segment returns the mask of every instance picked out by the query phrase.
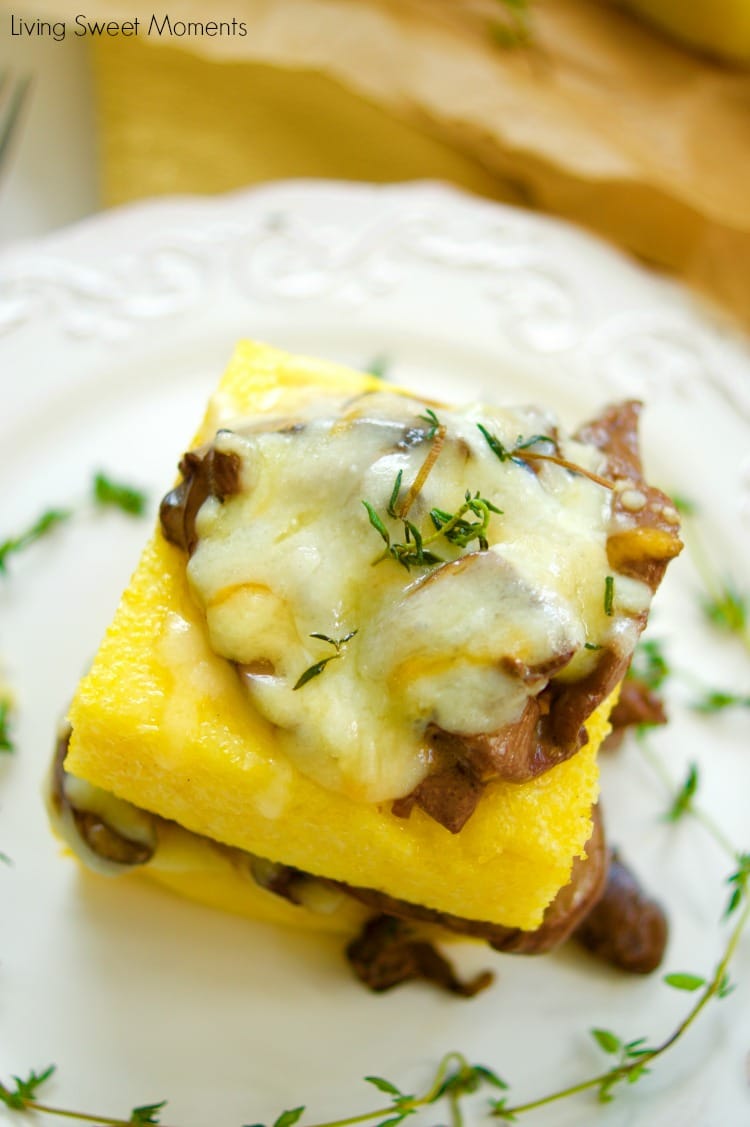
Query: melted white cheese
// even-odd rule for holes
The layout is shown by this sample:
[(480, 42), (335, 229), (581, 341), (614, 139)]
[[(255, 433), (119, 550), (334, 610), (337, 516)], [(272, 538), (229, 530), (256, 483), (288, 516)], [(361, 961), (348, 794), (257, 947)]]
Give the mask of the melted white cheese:
[[(424, 404), (393, 394), (378, 394), (339, 404), (295, 420), (265, 420), (265, 431), (244, 423), (216, 435), (216, 448), (240, 456), (242, 490), (225, 501), (207, 500), (197, 517), (199, 544), (187, 568), (192, 589), (206, 616), (210, 642), (216, 652), (237, 663), (255, 708), (277, 727), (279, 747), (298, 768), (324, 786), (368, 802), (386, 801), (410, 792), (429, 771), (431, 751), (425, 733), (429, 724), (462, 733), (490, 732), (518, 719), (529, 696), (542, 691), (553, 673), (568, 679), (586, 674), (598, 659), (589, 646), (625, 643), (646, 594), (618, 576), (613, 616), (605, 614), (606, 543), (611, 517), (611, 492), (588, 478), (548, 462), (500, 461), (478, 428), (479, 422), (510, 449), (521, 435), (550, 434), (556, 423), (537, 411), (489, 408), (436, 412), (446, 429), (445, 442), (407, 515), (443, 565), (406, 569), (390, 557), (362, 502), (367, 499), (387, 527), (392, 544), (405, 542), (403, 522), (387, 514), (397, 472), (402, 472), (401, 503), (433, 448)], [(463, 548), (436, 534), (429, 510), (457, 511), (468, 492), (489, 500), (503, 513), (490, 515), (485, 552), (475, 540)], [(603, 470), (601, 453), (557, 434), (561, 456), (594, 472)], [(302, 688), (293, 688), (304, 671), (329, 656), (334, 658)], [(337, 641), (356, 629), (356, 635), (339, 650), (309, 635), (320, 632)], [(534, 448), (549, 454), (549, 443)]]

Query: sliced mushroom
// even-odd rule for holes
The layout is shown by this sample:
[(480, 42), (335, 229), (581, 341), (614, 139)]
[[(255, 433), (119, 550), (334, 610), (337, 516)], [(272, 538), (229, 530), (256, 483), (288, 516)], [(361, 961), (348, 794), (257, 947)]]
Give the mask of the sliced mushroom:
[(150, 814), (66, 772), (64, 765), (71, 734), (70, 726), (66, 725), (60, 730), (49, 778), (47, 798), (52, 823), (63, 840), (88, 866), (105, 875), (119, 874), (127, 869), (145, 864), (153, 857), (157, 844), (156, 821)]

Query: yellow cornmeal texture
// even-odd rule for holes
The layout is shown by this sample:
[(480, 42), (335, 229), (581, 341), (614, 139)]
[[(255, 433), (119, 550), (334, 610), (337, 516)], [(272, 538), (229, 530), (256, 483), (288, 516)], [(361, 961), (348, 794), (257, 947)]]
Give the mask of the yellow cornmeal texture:
[[(89, 674), (81, 682), (70, 711), (73, 733), (66, 766), (72, 773), (204, 836), (317, 875), (372, 888), (452, 914), (528, 929), (539, 927), (545, 907), (569, 878), (573, 859), (582, 854), (591, 829), (590, 812), (599, 790), (595, 751), (608, 730), (605, 705), (589, 721), (590, 741), (580, 753), (538, 779), (522, 785), (496, 782), (488, 787), (475, 814), (459, 834), (453, 835), (416, 809), (408, 820), (396, 818), (384, 807), (360, 803), (324, 789), (298, 772), (278, 751), (271, 726), (255, 713), (231, 666), (208, 648), (201, 613), (188, 592), (184, 555), (157, 532), (144, 553)], [(241, 342), (210, 404), (196, 443), (212, 439), (216, 429), (239, 417), (293, 411), (303, 399), (379, 388), (379, 381), (321, 361), (289, 355), (256, 343)], [(219, 880), (214, 893), (205, 872), (190, 894), (235, 909), (232, 880)], [(166, 865), (160, 879), (184, 889), (189, 883)]]

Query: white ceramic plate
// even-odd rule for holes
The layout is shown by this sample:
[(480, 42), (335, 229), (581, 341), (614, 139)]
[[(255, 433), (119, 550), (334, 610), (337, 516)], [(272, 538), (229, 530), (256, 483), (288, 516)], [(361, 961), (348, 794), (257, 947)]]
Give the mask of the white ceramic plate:
[[(39, 794), (58, 716), (98, 643), (147, 533), (144, 522), (88, 511), (83, 501), (95, 467), (148, 488), (155, 506), (235, 340), (243, 335), (361, 365), (384, 353), (397, 380), (439, 397), (548, 402), (571, 424), (593, 413), (603, 400), (634, 394), (646, 399), (645, 450), (650, 477), (701, 504), (700, 531), (718, 568), (746, 581), (750, 542), (750, 353), (747, 346), (682, 293), (569, 227), (427, 185), (387, 188), (297, 182), (219, 199), (154, 202), (109, 214), (0, 258), (1, 539), (24, 528), (47, 506), (83, 502), (74, 521), (14, 560), (0, 587), (3, 659), (18, 700), (17, 754), (0, 763), (0, 847), (14, 862), (0, 869), (0, 1072), (4, 1077), (55, 1062), (59, 1070), (44, 1092), (49, 1102), (112, 1115), (167, 1097), (166, 1125), (225, 1127), (272, 1120), (284, 1108), (307, 1104), (310, 1123), (376, 1108), (383, 1100), (360, 1081), (365, 1074), (388, 1076), (411, 1091), (426, 1085), (441, 1054), (453, 1048), (496, 1069), (512, 1086), (513, 1101), (526, 1100), (585, 1077), (609, 1063), (590, 1038), (591, 1026), (659, 1041), (677, 1024), (693, 999), (652, 978), (628, 980), (571, 949), (542, 960), (498, 956), (480, 947), (456, 949), (463, 972), (491, 965), (496, 985), (473, 1002), (455, 1000), (414, 984), (375, 998), (351, 981), (335, 941), (306, 938), (205, 910), (136, 881), (83, 877), (50, 837)], [(668, 797), (635, 746), (605, 764), (605, 800), (611, 834), (668, 908), (673, 927), (665, 969), (710, 974), (727, 940), (721, 916), (730, 864), (695, 821), (670, 827), (659, 819)], [(650, 1075), (603, 1108), (589, 1095), (523, 1118), (531, 1124), (722, 1127), (750, 1122), (750, 936), (745, 936), (733, 969), (739, 988), (706, 1015)], [(680, 688), (673, 693), (673, 725), (652, 740), (677, 780), (692, 759), (702, 764), (701, 798), (739, 848), (750, 849), (750, 768), (746, 710), (703, 721), (685, 709)], [(673, 661), (713, 684), (749, 692), (750, 659), (739, 643), (711, 632), (700, 617), (697, 575), (685, 554), (674, 566), (655, 609), (650, 633), (668, 642)], [(433, 1127), (448, 1114), (440, 1110), (422, 1120)], [(481, 1099), (471, 1119), (485, 1122)]]

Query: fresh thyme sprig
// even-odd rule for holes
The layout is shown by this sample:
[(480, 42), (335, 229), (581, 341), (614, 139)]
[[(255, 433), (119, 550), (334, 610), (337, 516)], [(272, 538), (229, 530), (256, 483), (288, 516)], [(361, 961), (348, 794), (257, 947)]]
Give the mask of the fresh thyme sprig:
[(308, 636), (312, 638), (323, 641), (334, 647), (335, 652), (329, 656), (313, 664), (302, 673), (293, 687), (293, 691), (300, 689), (314, 678), (321, 674), (329, 663), (341, 657), (343, 648), (357, 633), (356, 629), (346, 634), (343, 638), (337, 640), (321, 633), (313, 633)]
[[(116, 482), (103, 472), (98, 472), (93, 477), (91, 489), (94, 503), (100, 508), (113, 506), (130, 515), (140, 516), (144, 513), (147, 502), (146, 494), (126, 484)], [(0, 575), (7, 573), (7, 561), (10, 556), (20, 552), (51, 532), (57, 526), (70, 520), (74, 514), (74, 508), (49, 508), (43, 512), (31, 526), (18, 536), (10, 537), (0, 544)]]
[(127, 514), (138, 516), (143, 515), (147, 504), (147, 496), (143, 491), (126, 484), (115, 481), (101, 471), (95, 474), (92, 487), (94, 500), (100, 507), (115, 507)]
[[(461, 1102), (466, 1096), (475, 1095), (482, 1087), (504, 1090), (508, 1087), (495, 1072), (481, 1064), (471, 1064), (461, 1053), (451, 1052), (442, 1058), (431, 1082), (422, 1095), (415, 1095), (404, 1092), (394, 1083), (379, 1076), (368, 1076), (364, 1080), (390, 1099), (389, 1105), (368, 1112), (322, 1124), (317, 1127), (342, 1127), (377, 1120), (379, 1127), (394, 1127), (424, 1108), (444, 1102), (448, 1103), (453, 1127), (462, 1127), (463, 1117)], [(128, 1119), (77, 1112), (40, 1102), (37, 1098), (38, 1090), (54, 1073), (56, 1067), (50, 1066), (39, 1074), (32, 1071), (26, 1079), (13, 1077), (14, 1087), (0, 1086), (0, 1102), (12, 1110), (22, 1112), (31, 1111), (106, 1127), (129, 1127), (140, 1124), (160, 1124), (159, 1114), (166, 1105), (166, 1101), (134, 1108)], [(306, 1109), (302, 1106), (283, 1111), (274, 1121), (273, 1127), (293, 1127), (302, 1117)]]
[(744, 695), (716, 689), (708, 689), (703, 691), (701, 695), (690, 702), (690, 707), (695, 711), (707, 714), (712, 714), (733, 707), (750, 708), (750, 695)]
[(166, 1101), (138, 1106), (133, 1108), (128, 1119), (117, 1117), (95, 1115), (58, 1107), (40, 1102), (37, 1098), (39, 1088), (49, 1080), (56, 1070), (54, 1065), (50, 1065), (38, 1074), (33, 1069), (25, 1079), (17, 1076), (12, 1077), (14, 1084), (12, 1088), (0, 1083), (0, 1103), (13, 1111), (26, 1112), (31, 1111), (81, 1122), (95, 1124), (99, 1127), (132, 1127), (132, 1125), (149, 1125), (160, 1124), (159, 1114), (166, 1105)]
[(672, 666), (667, 658), (663, 643), (655, 639), (651, 639), (644, 641), (640, 641), (636, 647), (627, 677), (640, 681), (653, 691), (659, 691), (668, 679), (673, 677), (678, 679), (690, 687), (695, 694), (688, 702), (688, 706), (691, 710), (708, 715), (732, 708), (750, 708), (750, 694), (708, 687), (687, 671)]
[(640, 681), (653, 691), (658, 691), (669, 677), (672, 671), (665, 653), (663, 643), (655, 638), (639, 641), (634, 652), (628, 674), (628, 678)]
[(683, 517), (683, 534), (691, 557), (703, 586), (700, 602), (704, 616), (718, 630), (738, 637), (745, 648), (750, 652), (750, 593), (739, 588), (732, 576), (721, 575), (711, 561), (692, 520), (699, 512), (698, 506), (689, 498), (673, 497), (675, 506)]
[[(434, 530), (429, 536), (424, 536), (413, 522), (401, 516), (404, 534), (404, 542), (393, 542), (385, 524), (370, 501), (363, 501), (371, 526), (378, 532), (385, 544), (384, 552), (374, 560), (374, 565), (390, 558), (402, 565), (408, 572), (412, 567), (433, 566), (446, 562), (427, 547), (442, 539), (461, 547), (466, 547), (476, 539), (480, 550), (486, 551), (489, 545), (486, 535), (491, 514), (503, 514), (501, 510), (478, 492), (473, 495), (466, 490), (464, 501), (455, 514), (435, 507), (431, 509), (429, 514)], [(397, 501), (401, 483), (402, 471), (398, 472), (387, 508), (388, 515), (394, 518), (399, 511)], [(465, 519), (469, 512), (479, 519), (475, 521)]]
[(52, 531), (56, 526), (68, 520), (72, 515), (72, 510), (51, 508), (42, 513), (40, 517), (25, 531), (18, 536), (6, 539), (0, 546), (0, 574), (6, 574), (8, 557), (21, 551)]
[(618, 1054), (618, 1062), (612, 1068), (583, 1081), (547, 1095), (521, 1104), (509, 1105), (506, 1097), (495, 1104), (493, 1114), (506, 1122), (515, 1122), (520, 1115), (588, 1091), (597, 1091), (600, 1101), (609, 1102), (613, 1097), (613, 1089), (624, 1083), (634, 1083), (649, 1071), (648, 1065), (666, 1053), (688, 1031), (712, 998), (723, 999), (733, 990), (728, 975), (728, 969), (750, 915), (750, 902), (747, 895), (750, 876), (750, 854), (748, 858), (748, 875), (734, 874), (731, 880), (736, 878), (739, 894), (736, 898), (735, 910), (744, 900), (744, 908), (731, 932), (723, 954), (710, 980), (706, 981), (703, 977), (684, 973), (665, 975), (664, 980), (667, 985), (680, 990), (701, 991), (700, 996), (674, 1031), (656, 1046), (648, 1047), (643, 1038), (625, 1042), (609, 1031), (591, 1031), (597, 1042), (605, 1052)]
[(642, 727), (637, 730), (637, 745), (641, 753), (661, 781), (663, 786), (670, 798), (669, 805), (664, 815), (666, 821), (676, 821), (688, 815), (701, 824), (718, 845), (738, 865), (743, 854), (738, 853), (721, 828), (707, 812), (694, 801), (700, 785), (700, 778), (697, 768), (693, 763), (689, 765), (685, 779), (681, 785), (677, 785), (649, 740), (648, 727)]
[(512, 448), (507, 448), (497, 436), (478, 422), (477, 426), (490, 448), (501, 462), (510, 461), (520, 466), (530, 461), (539, 460), (555, 464), (575, 474), (584, 476), (608, 490), (616, 488), (613, 482), (576, 463), (570, 461), (555, 454), (546, 454), (530, 449), (535, 445), (542, 442), (549, 443), (555, 448), (557, 444), (553, 438), (543, 435), (534, 435), (525, 439), (520, 434)]
[[(649, 1045), (644, 1037), (626, 1041), (610, 1030), (591, 1029), (592, 1037), (603, 1052), (618, 1059), (611, 1067), (581, 1081), (526, 1102), (512, 1104), (507, 1094), (490, 1102), (491, 1116), (511, 1124), (527, 1113), (588, 1092), (595, 1092), (601, 1102), (611, 1102), (617, 1088), (635, 1083), (650, 1072), (649, 1066), (663, 1055), (687, 1032), (710, 1001), (724, 999), (735, 989), (729, 978), (729, 967), (750, 916), (750, 853), (737, 851), (703, 811), (694, 804), (698, 773), (692, 769), (671, 807), (680, 807), (680, 815), (690, 813), (706, 827), (737, 866), (726, 880), (731, 890), (724, 917), (737, 916), (723, 953), (710, 978), (682, 971), (666, 973), (662, 980), (673, 989), (698, 995), (696, 1000), (673, 1032), (657, 1045)], [(449, 1104), (452, 1127), (463, 1127), (462, 1100), (487, 1085), (508, 1092), (508, 1084), (495, 1072), (482, 1065), (471, 1065), (462, 1054), (453, 1052), (444, 1056), (427, 1091), (421, 1096), (407, 1094), (391, 1081), (371, 1075), (365, 1080), (391, 1099), (390, 1105), (315, 1126), (320, 1127), (345, 1127), (377, 1121), (377, 1127), (396, 1127), (419, 1110), (444, 1100)], [(54, 1073), (53, 1065), (38, 1074), (32, 1071), (25, 1080), (14, 1076), (15, 1088), (0, 1084), (0, 1103), (15, 1111), (35, 1111), (108, 1127), (129, 1127), (134, 1124), (157, 1124), (164, 1102), (134, 1108), (129, 1119), (86, 1114), (43, 1104), (36, 1098), (39, 1087)], [(292, 1127), (304, 1116), (304, 1105), (281, 1112), (272, 1127)], [(674, 789), (659, 759), (649, 755), (663, 780)], [(344, 644), (322, 635), (315, 636), (336, 646)], [(641, 747), (648, 747), (642, 737)]]

